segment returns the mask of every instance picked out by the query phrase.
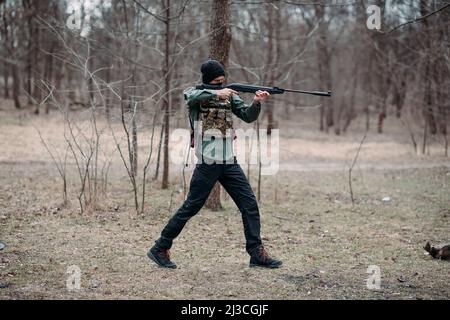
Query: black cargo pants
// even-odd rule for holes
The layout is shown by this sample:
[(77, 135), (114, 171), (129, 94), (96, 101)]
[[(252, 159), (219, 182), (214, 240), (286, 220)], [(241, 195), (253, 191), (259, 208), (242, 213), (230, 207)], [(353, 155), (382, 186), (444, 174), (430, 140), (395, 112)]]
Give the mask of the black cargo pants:
[(163, 230), (160, 237), (156, 242), (156, 246), (160, 249), (170, 249), (174, 239), (178, 236), (189, 219), (199, 212), (203, 206), (216, 182), (219, 181), (238, 207), (242, 215), (244, 230), (246, 241), (246, 249), (249, 254), (256, 248), (261, 245), (260, 228), (260, 218), (259, 211), (256, 199), (252, 189), (242, 169), (235, 159), (234, 163), (228, 164), (212, 164), (202, 163), (196, 164), (190, 184), (189, 192), (187, 198), (183, 204), (169, 221)]

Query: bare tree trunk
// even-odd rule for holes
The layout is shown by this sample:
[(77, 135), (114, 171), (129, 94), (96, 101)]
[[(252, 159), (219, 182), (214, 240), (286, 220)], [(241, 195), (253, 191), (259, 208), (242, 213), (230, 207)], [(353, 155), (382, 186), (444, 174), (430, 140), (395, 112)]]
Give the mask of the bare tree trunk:
[(384, 120), (386, 119), (387, 115), (387, 103), (388, 89), (390, 86), (391, 81), (389, 76), (385, 79), (379, 79), (385, 84), (381, 85), (380, 85), (382, 89), (380, 91), (381, 98), (380, 109), (378, 117), (378, 133), (382, 133), (383, 132), (383, 128)]
[[(436, 38), (436, 42), (433, 46), (436, 50), (433, 75), (435, 95), (435, 103), (437, 110), (438, 120), (437, 118), (439, 132), (442, 134), (444, 141), (444, 155), (448, 158), (448, 139), (447, 135), (448, 115), (448, 109), (450, 109), (450, 104), (449, 100), (450, 96), (448, 89), (449, 82), (448, 77), (450, 73), (450, 66), (442, 57), (446, 56), (448, 50), (448, 46), (439, 45), (445, 43), (446, 39), (448, 41), (450, 34), (449, 27), (438, 24), (434, 24), (434, 28), (437, 35)], [(444, 20), (449, 21), (450, 17), (450, 13), (447, 11), (444, 15)], [(447, 61), (450, 58), (447, 56)]]
[(132, 161), (132, 173), (136, 179), (137, 174), (138, 158), (138, 139), (137, 118), (137, 102), (134, 101), (135, 98), (133, 96), (133, 114), (135, 114), (132, 119), (132, 124), (131, 122), (132, 128), (132, 156), (133, 154)]
[[(105, 109), (107, 121), (110, 122), (111, 118), (111, 91), (109, 90), (108, 89), (105, 93)], [(105, 80), (108, 85), (111, 81), (111, 69), (107, 65)]]
[(354, 70), (353, 75), (354, 79), (353, 77), (352, 91), (350, 99), (349, 104), (346, 109), (345, 118), (345, 120), (342, 131), (346, 133), (348, 128), (350, 125), (351, 121), (355, 118), (356, 118), (355, 109), (355, 100), (356, 92), (358, 85), (358, 78), (359, 72), (358, 74), (359, 66), (359, 61), (356, 61)]
[(256, 124), (257, 137), (257, 141), (258, 169), (258, 174), (257, 193), (257, 200), (260, 201), (261, 197), (261, 176), (262, 170), (261, 151), (261, 145), (259, 129), (259, 122), (257, 119)]
[(166, 14), (165, 25), (166, 29), (165, 36), (165, 62), (164, 66), (165, 88), (165, 96), (163, 101), (164, 105), (164, 151), (163, 170), (162, 185), (162, 189), (166, 189), (168, 187), (169, 165), (169, 144), (170, 122), (170, 94), (169, 96), (170, 88), (170, 64), (169, 66), (170, 44), (170, 0), (166, 0), (165, 7)]
[[(229, 0), (217, 0), (213, 2), (213, 7), (212, 18), (210, 28), (211, 32), (210, 45), (210, 57), (221, 62), (223, 66), (227, 69), (231, 40), (231, 33), (229, 25), (230, 15), (229, 4)], [(210, 195), (207, 200), (205, 206), (210, 209), (214, 210), (218, 210), (222, 208), (220, 200), (220, 186), (217, 182), (212, 190)]]
[(429, 132), (432, 134), (436, 134), (437, 132), (436, 120), (435, 119), (433, 107), (431, 81), (431, 66), (430, 57), (427, 56), (425, 59), (427, 59), (426, 63), (424, 76), (425, 88), (423, 106), (423, 115), (429, 127)]
[[(386, 56), (385, 52), (389, 52), (388, 48), (392, 46), (388, 39), (384, 38), (382, 34), (372, 32), (372, 36), (375, 60), (377, 68), (372, 70), (376, 80), (375, 86), (376, 102), (378, 113), (378, 117), (377, 130), (379, 134), (383, 133), (384, 120), (387, 118), (387, 101), (390, 91), (392, 79), (392, 66), (390, 57)], [(380, 0), (376, 0), (376, 4), (383, 9), (383, 17), (387, 20), (386, 14), (387, 11), (385, 7), (386, 3)]]
[(370, 127), (370, 110), (369, 105), (366, 105), (364, 109), (364, 110), (366, 117), (365, 116), (366, 131), (369, 131)]
[[(132, 78), (132, 90), (133, 112), (134, 115), (132, 119), (132, 142), (133, 156), (134, 154), (132, 165), (134, 178), (135, 180), (137, 176), (138, 166), (138, 130), (137, 126), (138, 116), (138, 109), (137, 111), (138, 103), (136, 100), (137, 88), (136, 89), (137, 80), (136, 82), (137, 74), (137, 67), (135, 63), (133, 67)], [(134, 26), (135, 34), (139, 29), (139, 13), (133, 14), (134, 22)], [(135, 54), (134, 58), (137, 62), (139, 54), (139, 48), (137, 42), (135, 48)]]
[(9, 78), (10, 66), (6, 64), (5, 63), (4, 70), (4, 97), (5, 99), (9, 99)]
[[(316, 17), (319, 24), (319, 38), (317, 44), (317, 55), (319, 71), (319, 86), (324, 89), (331, 90), (331, 70), (330, 63), (327, 40), (328, 28), (328, 23), (325, 19), (325, 8), (321, 5), (317, 5), (315, 8)], [(330, 127), (334, 125), (333, 112), (330, 101), (329, 99), (324, 99), (323, 104), (320, 111), (320, 130), (328, 133)]]
[(35, 114), (39, 114), (40, 110), (39, 109), (42, 98), (42, 90), (40, 86), (41, 76), (42, 78), (40, 67), (39, 55), (40, 49), (40, 32), (38, 27), (36, 23), (34, 23), (34, 34), (33, 41), (35, 42), (33, 52), (33, 78), (34, 82), (33, 91), (33, 97), (36, 102)]
[(20, 83), (20, 79), (19, 81), (17, 66), (13, 64), (12, 68), (13, 88), (13, 97), (15, 108), (19, 109), (21, 108), (20, 99), (19, 101)]
[(428, 123), (429, 123), (426, 118), (425, 120), (424, 131), (423, 135), (422, 148), (422, 154), (425, 154), (426, 152), (427, 141), (428, 135)]
[(324, 122), (325, 116), (325, 107), (323, 102), (320, 107), (319, 124), (319, 129), (320, 131), (324, 131), (325, 126)]
[[(425, 89), (424, 95), (423, 108), (423, 115), (427, 124), (428, 132), (432, 134), (437, 134), (437, 127), (433, 108), (432, 89), (432, 63), (433, 55), (434, 51), (432, 47), (432, 38), (431, 29), (429, 23), (426, 18), (423, 22), (423, 35), (425, 59), (425, 67), (423, 75), (423, 81)], [(421, 0), (420, 5), (420, 10), (422, 15), (426, 15), (429, 11), (428, 9), (429, 1)]]
[[(274, 31), (273, 6), (269, 5), (267, 8), (267, 18), (268, 16), (266, 27), (268, 34), (267, 60), (266, 64), (266, 68), (268, 68), (266, 75), (267, 75), (267, 78), (262, 80), (264, 83), (268, 83), (270, 85), (275, 85), (274, 80), (275, 80), (274, 65), (273, 65), (275, 60), (274, 55)], [(274, 105), (274, 99), (270, 99), (266, 103), (267, 121), (268, 119), (267, 128), (267, 134), (270, 135), (272, 130), (274, 127), (274, 117), (273, 113)]]
[[(367, 133), (370, 129), (370, 106), (372, 102), (371, 96), (370, 94), (372, 90), (371, 85), (371, 74), (374, 62), (373, 54), (373, 50), (366, 50), (363, 53), (364, 56), (360, 58), (361, 60), (359, 65), (360, 73), (359, 83), (360, 83), (359, 87), (364, 94), (364, 99), (360, 100), (363, 105), (362, 111), (363, 111), (365, 118), (365, 130)], [(358, 27), (357, 26), (358, 36), (360, 41), (367, 44), (373, 41), (367, 31), (366, 24), (367, 15), (366, 14), (366, 6), (364, 5), (364, 1), (360, 0), (360, 5), (356, 6), (356, 15)]]
[(267, 128), (267, 134), (271, 136), (271, 132), (275, 127), (274, 115), (273, 113), (275, 101), (274, 99), (269, 99), (266, 103), (267, 117), (268, 121)]
[(213, 15), (210, 28), (211, 32), (210, 45), (210, 57), (219, 61), (226, 69), (228, 66), (228, 61), (231, 42), (231, 33), (229, 23), (230, 19), (229, 2), (228, 0), (216, 0), (213, 4)]
[[(9, 37), (8, 24), (6, 12), (6, 2), (4, 2), (2, 8), (2, 19), (3, 25), (1, 37), (4, 38), (5, 47), (7, 52), (10, 53), (12, 47), (14, 43), (14, 41), (12, 38), (11, 44), (11, 48), (9, 48), (10, 43), (9, 41)], [(5, 63), (4, 68), (4, 80), (5, 84), (4, 91), (4, 95), (5, 99), (9, 99), (9, 89), (8, 82), (10, 70), (11, 70), (9, 65)]]
[(153, 179), (153, 180), (157, 180), (159, 176), (159, 172), (161, 155), (161, 150), (163, 142), (164, 134), (164, 123), (161, 127), (160, 135), (159, 139), (157, 157), (156, 162), (156, 166), (155, 173)]
[(405, 101), (406, 93), (406, 81), (405, 77), (406, 75), (402, 73), (403, 74), (400, 74), (398, 79), (394, 83), (394, 104), (396, 108), (396, 117), (399, 118), (401, 117), (401, 112)]
[[(88, 92), (87, 100), (90, 101), (94, 101), (94, 88), (93, 81), (92, 77), (89, 77), (87, 83), (87, 88)], [(88, 67), (91, 72), (94, 70), (94, 57), (95, 55), (90, 53), (89, 51), (90, 56), (88, 56)], [(134, 77), (134, 73), (132, 76)]]
[(31, 96), (32, 98), (32, 56), (33, 52), (32, 50), (34, 33), (33, 35), (33, 27), (30, 1), (24, 1), (24, 6), (26, 11), (27, 9), (29, 15), (27, 20), (28, 26), (28, 45), (27, 49), (28, 49), (26, 61), (26, 83), (25, 89), (27, 93), (28, 99), (28, 104), (31, 105), (32, 103)]

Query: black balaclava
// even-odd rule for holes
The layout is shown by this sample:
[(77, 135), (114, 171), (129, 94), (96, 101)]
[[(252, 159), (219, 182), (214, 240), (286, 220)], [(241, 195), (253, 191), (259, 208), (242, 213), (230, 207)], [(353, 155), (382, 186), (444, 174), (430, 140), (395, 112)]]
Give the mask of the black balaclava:
[(221, 63), (215, 60), (210, 59), (201, 65), (202, 78), (202, 82), (205, 84), (209, 84), (211, 81), (220, 76), (225, 76), (225, 72), (224, 68)]

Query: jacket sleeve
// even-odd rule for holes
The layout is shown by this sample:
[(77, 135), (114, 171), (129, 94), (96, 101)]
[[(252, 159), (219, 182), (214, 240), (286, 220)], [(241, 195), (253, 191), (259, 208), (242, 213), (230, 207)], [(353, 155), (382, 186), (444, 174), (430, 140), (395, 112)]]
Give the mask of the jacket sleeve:
[(186, 89), (183, 93), (184, 97), (184, 98), (189, 108), (198, 108), (199, 102), (206, 100), (208, 100), (216, 96), (215, 90), (201, 89), (196, 89), (194, 87)]
[(255, 121), (258, 117), (260, 113), (261, 106), (260, 102), (257, 102), (250, 105), (245, 104), (243, 100), (238, 96), (233, 94), (232, 99), (232, 112), (239, 118), (248, 123)]

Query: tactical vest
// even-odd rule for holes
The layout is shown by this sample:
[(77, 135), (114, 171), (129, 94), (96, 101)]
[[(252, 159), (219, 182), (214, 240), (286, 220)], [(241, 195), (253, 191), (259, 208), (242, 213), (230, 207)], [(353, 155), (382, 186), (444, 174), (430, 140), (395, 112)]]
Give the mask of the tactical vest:
[(213, 132), (218, 130), (222, 134), (222, 138), (228, 138), (233, 137), (233, 121), (232, 117), (231, 104), (229, 100), (222, 100), (215, 96), (214, 98), (200, 103), (199, 116), (199, 121), (201, 121), (202, 129), (202, 137), (209, 133), (206, 131), (210, 130), (210, 134), (214, 135)]

